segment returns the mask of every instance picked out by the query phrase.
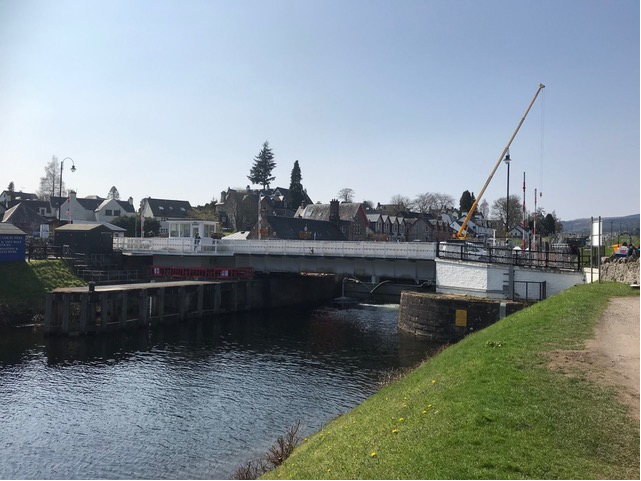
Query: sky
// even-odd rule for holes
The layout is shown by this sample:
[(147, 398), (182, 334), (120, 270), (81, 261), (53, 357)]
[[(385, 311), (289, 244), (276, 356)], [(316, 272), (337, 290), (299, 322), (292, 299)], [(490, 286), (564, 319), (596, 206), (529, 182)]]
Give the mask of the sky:
[[(303, 185), (312, 201), (327, 203), (343, 188), (352, 188), (357, 201), (388, 203), (395, 194), (413, 198), (428, 191), (449, 194), (458, 202), (464, 190), (479, 194), (541, 83), (545, 85), (510, 147), (510, 194), (522, 195), (525, 172), (527, 209), (534, 210), (534, 189), (538, 191), (537, 206), (563, 220), (640, 213), (640, 16), (638, 0), (98, 0), (0, 0), (0, 192), (13, 182), (17, 191), (36, 192), (47, 162), (71, 158), (77, 170), (72, 173), (67, 159), (62, 181), (81, 196), (106, 196), (112, 186), (137, 206), (144, 197), (187, 200), (195, 207), (220, 198), (221, 191), (248, 186), (248, 174), (264, 142), (268, 140), (276, 162), (274, 187), (288, 187), (294, 162), (299, 161)], [(490, 204), (507, 193), (507, 167), (502, 161), (482, 197)]]

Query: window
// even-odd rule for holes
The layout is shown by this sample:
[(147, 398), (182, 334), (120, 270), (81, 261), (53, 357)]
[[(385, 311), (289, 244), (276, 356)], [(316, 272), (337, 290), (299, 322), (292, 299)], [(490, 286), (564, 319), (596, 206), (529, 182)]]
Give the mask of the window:
[(121, 211), (119, 210), (114, 210), (113, 212), (113, 216), (118, 217), (121, 215)]
[(112, 216), (113, 214), (112, 215), (112, 210), (108, 209), (105, 211), (105, 215), (108, 216)]

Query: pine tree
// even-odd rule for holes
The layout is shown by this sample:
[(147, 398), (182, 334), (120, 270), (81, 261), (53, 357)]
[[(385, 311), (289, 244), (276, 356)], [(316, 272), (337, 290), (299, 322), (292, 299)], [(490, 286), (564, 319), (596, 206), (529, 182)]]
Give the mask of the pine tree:
[(269, 188), (269, 183), (275, 179), (275, 177), (270, 175), (276, 164), (274, 160), (274, 155), (272, 151), (269, 147), (268, 141), (265, 141), (261, 150), (258, 155), (254, 159), (254, 163), (251, 169), (248, 178), (253, 184), (261, 185), (264, 189)]
[(296, 209), (300, 206), (305, 197), (303, 186), (301, 182), (302, 178), (301, 172), (298, 160), (296, 160), (293, 168), (291, 174), (290, 187), (289, 185), (290, 195), (291, 208)]
[(471, 194), (467, 189), (462, 195), (459, 202), (459, 209), (461, 213), (468, 212), (471, 208), (475, 201), (474, 193)]
[(117, 188), (114, 186), (112, 186), (108, 193), (107, 198), (110, 199), (118, 200), (120, 199), (120, 195)]

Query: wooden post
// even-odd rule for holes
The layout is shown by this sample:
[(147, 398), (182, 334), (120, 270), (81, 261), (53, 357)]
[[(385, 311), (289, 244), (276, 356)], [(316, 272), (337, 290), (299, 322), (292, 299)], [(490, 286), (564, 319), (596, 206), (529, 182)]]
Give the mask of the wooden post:
[(63, 293), (62, 298), (62, 333), (69, 334), (70, 328), (70, 293)]
[(101, 306), (101, 314), (100, 331), (104, 332), (107, 328), (108, 323), (111, 322), (112, 310), (112, 305), (111, 305), (108, 292), (100, 292)]
[(121, 291), (120, 290), (122, 304), (121, 307), (120, 317), (119, 322), (119, 326), (121, 329), (126, 327), (127, 315), (128, 292), (125, 290)]
[(214, 311), (218, 313), (221, 309), (221, 283), (216, 283), (214, 289)]
[(54, 322), (54, 311), (53, 307), (54, 301), (54, 295), (51, 291), (46, 294), (45, 312), (44, 333), (49, 334), (54, 332), (53, 326)]
[(165, 288), (161, 287), (159, 290), (157, 298), (158, 319), (161, 323), (164, 319), (165, 303)]
[(204, 284), (201, 284), (197, 286), (197, 312), (199, 317), (202, 317), (203, 313), (204, 295)]
[(180, 286), (178, 290), (178, 305), (179, 309), (178, 316), (179, 320), (183, 320), (185, 318), (186, 304), (186, 290), (184, 286)]
[(145, 326), (147, 325), (149, 310), (149, 298), (148, 294), (147, 289), (141, 289), (139, 293), (139, 317), (138, 322), (139, 326)]
[(86, 292), (81, 293), (80, 312), (80, 325), (79, 327), (80, 333), (85, 334), (87, 331), (87, 322), (89, 303), (89, 294), (90, 293)]

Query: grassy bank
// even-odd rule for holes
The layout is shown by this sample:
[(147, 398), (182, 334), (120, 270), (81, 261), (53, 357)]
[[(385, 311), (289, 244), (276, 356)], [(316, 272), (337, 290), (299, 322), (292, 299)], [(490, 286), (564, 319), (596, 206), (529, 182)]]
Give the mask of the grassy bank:
[(29, 262), (21, 262), (0, 264), (0, 305), (29, 308), (36, 311), (44, 311), (45, 292), (60, 287), (68, 287), (85, 285), (84, 281), (76, 277), (61, 260), (36, 260)]
[(639, 428), (616, 400), (615, 389), (594, 384), (580, 374), (568, 376), (549, 370), (546, 352), (556, 349), (582, 349), (611, 296), (639, 295), (625, 284), (609, 283), (578, 286), (511, 316), (447, 349), (399, 381), (387, 387), (348, 413), (334, 420), (321, 431), (303, 442), (283, 466), (263, 476), (270, 479), (500, 479), (526, 478), (549, 479), (639, 479)]

